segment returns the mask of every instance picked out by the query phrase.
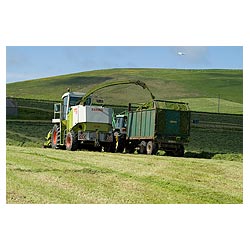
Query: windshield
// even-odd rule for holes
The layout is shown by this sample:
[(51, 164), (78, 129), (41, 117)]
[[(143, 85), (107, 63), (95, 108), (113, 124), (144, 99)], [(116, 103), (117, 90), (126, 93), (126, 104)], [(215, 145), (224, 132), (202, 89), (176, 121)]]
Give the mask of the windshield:
[(117, 117), (116, 120), (116, 128), (122, 128), (127, 126), (126, 121), (126, 117)]
[(70, 99), (69, 106), (72, 107), (70, 106), (75, 106), (77, 103), (78, 102), (83, 98), (81, 97), (70, 97)]

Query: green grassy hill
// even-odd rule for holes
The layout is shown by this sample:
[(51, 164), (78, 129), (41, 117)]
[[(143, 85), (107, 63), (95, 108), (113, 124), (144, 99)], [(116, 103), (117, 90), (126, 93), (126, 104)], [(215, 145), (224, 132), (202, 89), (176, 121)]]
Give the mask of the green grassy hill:
[[(103, 82), (121, 80), (141, 80), (145, 82), (153, 92), (157, 99), (176, 100), (185, 101), (189, 102), (191, 109), (197, 111), (214, 112), (218, 112), (218, 97), (220, 94), (220, 113), (232, 113), (241, 114), (243, 111), (243, 70), (221, 70), (217, 69), (203, 70), (188, 70), (166, 69), (111, 69), (109, 70), (102, 70), (85, 72), (20, 82), (8, 84), (6, 88), (7, 96), (19, 97), (23, 98), (45, 100), (59, 100), (64, 92), (69, 88), (73, 91), (80, 91), (85, 92), (94, 86)], [(125, 86), (117, 86), (104, 89), (96, 93), (99, 96), (103, 97), (106, 103), (113, 104), (121, 104), (126, 105), (130, 102), (146, 102), (150, 97), (147, 91), (142, 90), (137, 86), (127, 85)]]

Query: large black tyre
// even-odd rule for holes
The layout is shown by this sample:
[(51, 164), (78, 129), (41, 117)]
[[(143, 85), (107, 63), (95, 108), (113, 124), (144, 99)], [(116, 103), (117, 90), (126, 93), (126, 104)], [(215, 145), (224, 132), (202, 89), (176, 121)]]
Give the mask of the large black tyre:
[(128, 144), (125, 149), (126, 153), (133, 154), (134, 154), (135, 150), (135, 146), (132, 144), (128, 145), (130, 144)]
[(152, 141), (149, 141), (147, 142), (146, 151), (148, 155), (156, 154), (158, 150), (158, 148), (156, 144)]
[(65, 139), (65, 145), (67, 150), (73, 151), (77, 150), (78, 146), (78, 140), (77, 136), (74, 131), (70, 131), (72, 132), (68, 132)]
[(60, 129), (59, 125), (55, 124), (52, 130), (51, 139), (51, 146), (54, 150), (55, 149), (59, 148), (60, 144)]
[(116, 143), (115, 142), (111, 142), (107, 144), (104, 146), (104, 152), (108, 152), (115, 153), (116, 149)]
[(177, 152), (177, 156), (179, 157), (183, 157), (184, 155), (185, 149), (184, 151), (184, 146), (182, 145), (180, 145)]

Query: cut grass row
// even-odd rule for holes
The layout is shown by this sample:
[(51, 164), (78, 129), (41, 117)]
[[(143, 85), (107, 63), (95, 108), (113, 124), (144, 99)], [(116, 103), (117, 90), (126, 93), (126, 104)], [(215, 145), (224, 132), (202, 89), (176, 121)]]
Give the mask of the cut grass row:
[(185, 203), (243, 203), (242, 188), (242, 162), (200, 159), (136, 155), (99, 153), (84, 151), (71, 152), (65, 151), (24, 147), (7, 146), (7, 203), (92, 203), (103, 203), (107, 204), (120, 203), (132, 204)]

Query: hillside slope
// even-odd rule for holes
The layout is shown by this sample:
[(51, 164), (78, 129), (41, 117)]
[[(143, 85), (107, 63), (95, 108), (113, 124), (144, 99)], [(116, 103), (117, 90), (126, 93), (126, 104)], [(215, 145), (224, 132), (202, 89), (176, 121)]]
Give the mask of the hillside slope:
[[(108, 70), (99, 70), (59, 76), (39, 79), (8, 84), (6, 88), (7, 96), (35, 99), (50, 100), (60, 100), (62, 94), (69, 88), (73, 91), (80, 91), (85, 92), (95, 85), (106, 81), (127, 80), (141, 80), (145, 82), (153, 92), (157, 99), (177, 100), (188, 101), (194, 108), (200, 105), (206, 109), (207, 104), (213, 105), (212, 113), (218, 110), (213, 106), (214, 101), (216, 108), (218, 100), (218, 96), (220, 95), (221, 106), (225, 101), (225, 107), (232, 108), (233, 113), (241, 113), (243, 100), (243, 70), (221, 70), (217, 69), (205, 70), (189, 70), (167, 69), (110, 69)], [(100, 90), (97, 94), (105, 99), (106, 103), (119, 104), (127, 105), (128, 102), (143, 102), (148, 101), (149, 97), (148, 92), (143, 90), (136, 86), (129, 86), (117, 86), (106, 89)], [(208, 110), (199, 110), (203, 112)]]

